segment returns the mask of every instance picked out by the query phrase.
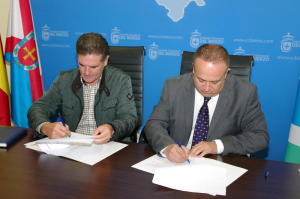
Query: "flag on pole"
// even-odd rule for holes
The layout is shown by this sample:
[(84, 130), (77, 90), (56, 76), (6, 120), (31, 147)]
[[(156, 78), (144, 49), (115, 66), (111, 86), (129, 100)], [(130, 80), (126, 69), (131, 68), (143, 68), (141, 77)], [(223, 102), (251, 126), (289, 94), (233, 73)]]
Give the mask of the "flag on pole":
[(289, 162), (298, 163), (300, 164), (300, 78), (299, 80), (298, 90), (297, 92), (296, 103), (295, 108), (293, 121), (290, 128), (290, 132), (288, 140), (287, 150), (286, 152), (285, 161)]
[(10, 116), (10, 112), (9, 93), (9, 89), (7, 75), (6, 68), (3, 55), (2, 41), (0, 35), (0, 111), (0, 125), (6, 126), (10, 126), (11, 125)]
[(28, 127), (27, 112), (32, 103), (33, 102), (41, 97), (43, 93), (43, 88), (38, 59), (37, 49), (35, 39), (29, 0), (11, 0), (9, 18), (5, 51), (5, 60), (11, 64), (11, 98), (12, 120), (15, 126)]

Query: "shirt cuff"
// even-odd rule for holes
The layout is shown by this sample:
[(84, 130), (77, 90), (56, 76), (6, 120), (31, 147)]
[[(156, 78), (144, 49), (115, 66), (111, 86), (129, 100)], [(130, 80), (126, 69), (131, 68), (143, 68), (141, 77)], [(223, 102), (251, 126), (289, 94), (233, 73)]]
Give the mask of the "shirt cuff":
[(40, 124), (39, 124), (36, 129), (36, 130), (39, 134), (44, 135), (41, 131), (41, 127), (45, 124), (50, 122), (44, 122)]
[(166, 158), (166, 154), (165, 156), (164, 151), (167, 147), (163, 148), (160, 152), (160, 155), (165, 158)]
[(223, 142), (219, 139), (214, 140), (215, 144), (216, 142), (217, 148), (217, 154), (219, 154), (223, 153), (224, 149), (224, 147)]
[(112, 137), (113, 137), (116, 131), (116, 130), (115, 126), (111, 123), (108, 122), (107, 124), (109, 124), (112, 128), (113, 129), (112, 133)]

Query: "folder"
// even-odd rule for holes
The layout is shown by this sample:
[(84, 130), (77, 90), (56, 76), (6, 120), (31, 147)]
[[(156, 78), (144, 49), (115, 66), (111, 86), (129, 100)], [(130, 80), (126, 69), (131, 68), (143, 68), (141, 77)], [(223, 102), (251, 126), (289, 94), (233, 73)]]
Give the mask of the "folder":
[(8, 147), (19, 139), (28, 132), (26, 128), (17, 127), (1, 126), (0, 126), (0, 147), (6, 148)]

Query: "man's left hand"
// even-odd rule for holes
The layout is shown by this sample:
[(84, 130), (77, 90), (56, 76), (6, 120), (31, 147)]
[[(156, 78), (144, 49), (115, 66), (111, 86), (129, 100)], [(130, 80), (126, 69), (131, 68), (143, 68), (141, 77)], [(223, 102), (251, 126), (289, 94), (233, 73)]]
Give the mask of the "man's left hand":
[(193, 146), (191, 150), (190, 151), (190, 156), (195, 157), (202, 157), (208, 154), (217, 154), (217, 146), (215, 142), (213, 141), (201, 141), (201, 142)]
[(94, 143), (98, 144), (107, 143), (112, 137), (114, 131), (112, 126), (109, 124), (102, 124), (104, 125), (100, 125), (93, 133), (94, 139)]

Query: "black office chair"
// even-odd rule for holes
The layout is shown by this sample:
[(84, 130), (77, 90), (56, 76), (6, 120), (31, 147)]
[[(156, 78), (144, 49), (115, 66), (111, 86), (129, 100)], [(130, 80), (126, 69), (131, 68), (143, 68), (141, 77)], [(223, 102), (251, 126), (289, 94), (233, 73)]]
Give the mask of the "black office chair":
[(143, 121), (143, 78), (144, 58), (145, 52), (144, 47), (140, 46), (136, 47), (114, 46), (110, 46), (110, 55), (109, 64), (126, 72), (131, 78), (132, 83), (133, 91), (137, 112), (138, 118), (138, 123), (136, 128), (131, 135), (130, 138), (125, 138), (124, 141), (132, 141), (137, 142), (139, 137), (141, 133), (141, 128)]
[[(250, 81), (251, 70), (253, 65), (253, 56), (252, 56), (231, 55), (230, 56), (230, 73), (239, 77), (243, 79)], [(194, 52), (185, 51), (184, 50), (182, 54), (182, 58), (181, 65), (180, 74), (189, 73), (187, 72), (192, 72), (192, 65)]]

